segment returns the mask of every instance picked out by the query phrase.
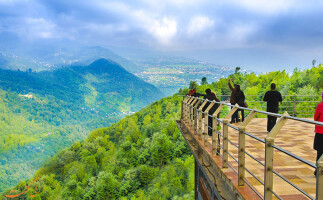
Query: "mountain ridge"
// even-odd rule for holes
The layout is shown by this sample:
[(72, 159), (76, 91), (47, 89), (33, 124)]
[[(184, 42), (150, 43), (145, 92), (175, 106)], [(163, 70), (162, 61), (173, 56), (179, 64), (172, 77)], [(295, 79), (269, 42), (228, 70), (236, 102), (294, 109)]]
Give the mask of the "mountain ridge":
[(17, 71), (0, 69), (0, 133), (0, 174), (7, 171), (7, 177), (0, 184), (0, 191), (4, 188), (17, 183), (18, 179), (24, 179), (31, 176), (36, 169), (49, 157), (66, 147), (86, 137), (89, 131), (102, 126), (108, 126), (125, 116), (134, 112), (163, 96), (159, 89), (150, 84), (143, 81), (126, 70), (122, 66), (111, 60), (101, 59), (87, 66), (71, 66), (49, 71), (34, 72), (30, 71)]
[[(0, 49), (0, 67), (3, 69), (10, 69), (15, 70), (19, 69), (23, 71), (27, 70), (30, 68), (36, 71), (44, 71), (51, 70), (64, 67), (76, 66), (77, 65), (81, 66), (85, 66), (90, 64), (96, 60), (103, 58), (113, 60), (125, 67), (129, 71), (133, 73), (137, 71), (140, 67), (128, 60), (118, 55), (112, 51), (108, 49), (98, 46), (76, 46), (65, 44), (56, 44), (58, 45), (48, 44), (50, 45), (42, 44), (33, 45), (31, 44), (27, 45), (17, 44), (16, 47), (9, 50), (4, 48)], [(7, 63), (1, 65), (2, 61)]]

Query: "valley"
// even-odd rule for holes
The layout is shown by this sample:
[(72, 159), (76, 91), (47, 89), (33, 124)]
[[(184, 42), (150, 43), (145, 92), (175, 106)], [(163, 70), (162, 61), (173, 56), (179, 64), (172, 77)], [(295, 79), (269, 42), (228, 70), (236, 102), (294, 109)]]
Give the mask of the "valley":
[(129, 114), (133, 113), (153, 101), (164, 96), (156, 87), (141, 80), (114, 62), (103, 59), (100, 59), (87, 66), (74, 66), (62, 68), (52, 71), (30, 72), (6, 70), (0, 70), (0, 140), (0, 172), (7, 178), (0, 179), (0, 191), (15, 184), (20, 180), (30, 177), (46, 160), (60, 150), (86, 137), (90, 131), (96, 128), (109, 126)]

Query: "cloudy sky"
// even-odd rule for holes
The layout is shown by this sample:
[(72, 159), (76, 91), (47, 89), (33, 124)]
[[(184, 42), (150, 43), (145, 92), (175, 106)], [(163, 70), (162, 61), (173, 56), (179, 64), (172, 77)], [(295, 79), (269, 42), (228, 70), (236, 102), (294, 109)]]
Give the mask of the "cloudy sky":
[(290, 70), (296, 67), (302, 68), (311, 67), (312, 60), (316, 59), (318, 63), (323, 63), (323, 1), (311, 0), (176, 0), (86, 0), (0, 0), (0, 38), (13, 37), (25, 42), (40, 41), (71, 41), (88, 45), (98, 45), (112, 49), (116, 47), (135, 49), (143, 49), (180, 54), (221, 65), (233, 66), (240, 66), (250, 70), (267, 71), (279, 69), (285, 69)]

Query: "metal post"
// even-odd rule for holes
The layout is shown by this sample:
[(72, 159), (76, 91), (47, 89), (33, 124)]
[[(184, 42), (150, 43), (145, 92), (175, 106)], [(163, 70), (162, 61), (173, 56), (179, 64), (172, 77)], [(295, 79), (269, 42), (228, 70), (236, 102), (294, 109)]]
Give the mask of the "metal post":
[[(213, 118), (212, 141), (212, 156), (216, 155), (216, 154), (220, 153), (220, 148), (217, 143), (216, 140), (218, 137), (218, 142), (220, 145), (219, 133), (218, 135), (217, 128), (217, 124), (219, 123), (218, 120), (217, 116), (220, 112), (224, 106), (225, 105), (221, 103), (217, 109), (213, 114)], [(217, 149), (219, 149), (218, 153), (217, 150)]]
[(270, 200), (272, 199), (273, 181), (273, 150), (274, 138), (266, 138), (265, 141), (265, 173), (264, 192), (264, 199), (266, 200)]
[(216, 150), (218, 146), (216, 141), (217, 135), (218, 137), (217, 130), (217, 120), (215, 116), (214, 118), (214, 114), (212, 119), (213, 121), (212, 125), (213, 123), (212, 127), (213, 125), (212, 130), (212, 156), (214, 156), (216, 154)]
[(223, 122), (223, 153), (222, 168), (228, 168), (228, 127), (227, 123), (229, 123), (229, 119), (224, 119)]
[(199, 99), (195, 98), (194, 100), (190, 105), (190, 111), (191, 115), (190, 120), (190, 125), (193, 129), (194, 127), (194, 105), (197, 101)]
[(200, 141), (202, 138), (202, 121), (203, 117), (202, 119), (202, 113), (201, 112), (203, 111), (199, 110), (199, 114), (198, 127), (198, 133), (199, 137), (198, 137)]
[(225, 117), (223, 120), (223, 155), (222, 168), (228, 168), (228, 127), (227, 123), (228, 124), (231, 117), (238, 108), (238, 104), (235, 104), (234, 106)]
[(274, 139), (278, 133), (287, 121), (288, 119), (285, 117), (290, 115), (285, 111), (283, 115), (269, 133), (267, 137), (265, 139), (265, 172), (264, 191), (264, 199), (266, 200), (270, 200), (272, 199), (273, 181), (273, 151)]
[(208, 124), (209, 126), (208, 121), (208, 110), (205, 110), (204, 126), (204, 138), (203, 136), (204, 143), (205, 148), (207, 145), (208, 129)]
[(244, 186), (245, 170), (245, 136), (244, 131), (245, 133), (245, 129), (244, 127), (242, 128), (239, 127), (239, 143), (238, 160), (238, 177), (239, 177), (238, 181), (238, 185), (240, 186)]
[(185, 120), (189, 125), (190, 115), (190, 103), (193, 99), (193, 97), (189, 97), (189, 99), (186, 104), (186, 118), (185, 119), (187, 120)]
[(187, 103), (190, 98), (191, 97), (187, 97), (183, 102), (183, 120), (186, 121), (187, 117), (186, 119), (187, 113)]
[(192, 113), (191, 110), (192, 106), (191, 103), (192, 103), (191, 101), (188, 105), (188, 121), (187, 121), (190, 127), (191, 127), (192, 123), (191, 124), (192, 115), (191, 117)]
[(256, 114), (256, 108), (254, 108), (249, 114), (246, 119), (242, 122), (238, 128), (239, 128), (239, 143), (238, 162), (238, 175), (239, 179), (238, 180), (238, 184), (239, 186), (243, 186), (244, 185), (245, 171), (245, 135), (244, 133), (246, 129), (246, 127), (251, 121)]
[(207, 100), (204, 100), (204, 101), (198, 110), (199, 112), (198, 128), (199, 141), (200, 140), (202, 139), (202, 109), (205, 105), (207, 102)]
[[(196, 115), (194, 119), (194, 132), (196, 135), (198, 131), (197, 127), (198, 129), (198, 123), (197, 125), (198, 119), (198, 109), (197, 108), (200, 103), (201, 100), (197, 100), (199, 101), (195, 104), (195, 113)], [(194, 107), (193, 108), (194, 110)]]
[(209, 126), (208, 119), (209, 115), (208, 117), (209, 110), (213, 107), (213, 105), (216, 103), (212, 102), (211, 102), (207, 108), (206, 108), (204, 112), (205, 112), (205, 122), (204, 126), (205, 124), (204, 129), (204, 144), (205, 148), (207, 146), (208, 130), (208, 124)]
[(323, 154), (317, 162), (316, 165), (317, 165), (316, 182), (316, 198), (317, 200), (322, 199), (323, 199)]

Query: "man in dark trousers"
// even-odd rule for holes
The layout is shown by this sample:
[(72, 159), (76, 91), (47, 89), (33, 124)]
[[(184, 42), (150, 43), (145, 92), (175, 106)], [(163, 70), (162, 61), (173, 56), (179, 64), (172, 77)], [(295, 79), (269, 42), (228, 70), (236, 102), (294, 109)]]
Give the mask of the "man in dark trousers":
[[(216, 97), (215, 93), (211, 92), (211, 88), (210, 90), (209, 88), (205, 90), (206, 94), (199, 94), (199, 95), (204, 97), (204, 99), (208, 99), (209, 101), (213, 101), (220, 102), (218, 98)], [(212, 129), (209, 127), (213, 127), (213, 122), (212, 117), (208, 116), (204, 116), (207, 117), (208, 117), (208, 135), (211, 136), (212, 136)], [(210, 109), (208, 113), (209, 115), (213, 115), (213, 114), (216, 110), (218, 108), (219, 104), (214, 104), (211, 109)], [(202, 111), (204, 112), (210, 104), (210, 102), (207, 102), (203, 108)]]
[[(267, 112), (278, 113), (278, 107), (280, 101), (280, 103), (282, 102), (282, 98), (281, 93), (275, 90), (276, 88), (276, 87), (275, 83), (272, 83), (271, 86), (271, 90), (266, 92), (264, 97), (263, 100), (267, 102)], [(267, 131), (270, 132), (273, 127), (274, 127), (276, 123), (277, 117), (272, 116), (268, 115), (267, 127)]]

